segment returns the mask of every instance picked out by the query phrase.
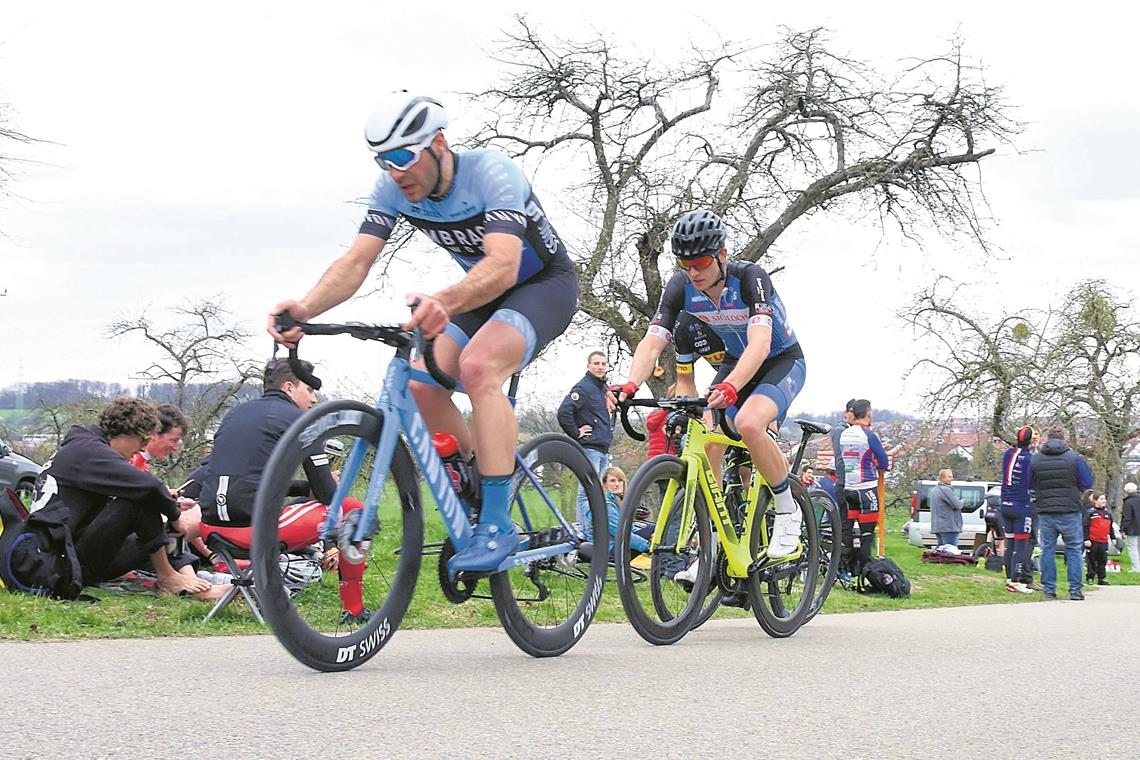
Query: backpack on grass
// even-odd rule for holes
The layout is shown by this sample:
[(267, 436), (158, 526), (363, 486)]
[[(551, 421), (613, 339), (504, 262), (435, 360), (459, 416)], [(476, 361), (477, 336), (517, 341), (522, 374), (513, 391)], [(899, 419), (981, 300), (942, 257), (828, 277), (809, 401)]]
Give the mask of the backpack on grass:
[(19, 523), (13, 520), (14, 509), (0, 510), (5, 526), (0, 536), (0, 578), (10, 592), (18, 591), (73, 600), (79, 598), (83, 587), (80, 566), (71, 534), (66, 522), (68, 513), (66, 506), (61, 501), (32, 513)]
[(858, 590), (862, 593), (883, 593), (892, 598), (904, 598), (909, 597), (911, 585), (902, 570), (890, 558), (877, 558), (869, 561), (865, 564), (859, 577)]

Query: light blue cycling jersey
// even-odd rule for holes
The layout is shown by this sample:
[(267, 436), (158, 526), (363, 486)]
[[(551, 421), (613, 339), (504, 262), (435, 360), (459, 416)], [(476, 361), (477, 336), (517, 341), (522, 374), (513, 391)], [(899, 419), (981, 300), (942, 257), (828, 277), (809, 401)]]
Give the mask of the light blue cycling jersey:
[(550, 266), (573, 270), (565, 248), (520, 168), (502, 153), (491, 149), (478, 149), (455, 153), (455, 174), (447, 195), (439, 200), (408, 201), (387, 171), (379, 178), (372, 193), (366, 217), (359, 232), (388, 240), (400, 215), (449, 252), (466, 272), (484, 257), (483, 236), (487, 232), (512, 234), (522, 239), (522, 256), (516, 282), (521, 283)]

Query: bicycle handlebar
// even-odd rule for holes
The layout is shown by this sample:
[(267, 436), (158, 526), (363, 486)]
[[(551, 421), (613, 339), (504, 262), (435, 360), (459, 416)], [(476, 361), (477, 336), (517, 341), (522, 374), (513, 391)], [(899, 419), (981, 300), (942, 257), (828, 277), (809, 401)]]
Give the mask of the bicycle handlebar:
[[(666, 399), (627, 399), (619, 403), (623, 428), (630, 437), (640, 442), (646, 440), (645, 434), (633, 428), (628, 417), (628, 408), (632, 406), (670, 409), (698, 414), (707, 408), (707, 397), (677, 397)], [(714, 426), (719, 426), (726, 436), (732, 440), (741, 441), (740, 435), (731, 424), (723, 409), (713, 409)]]
[[(396, 325), (371, 325), (355, 322), (341, 324), (331, 323), (310, 323), (298, 322), (288, 311), (276, 316), (276, 329), (280, 334), (295, 327), (308, 335), (330, 335), (347, 334), (358, 339), (379, 341), (399, 349), (410, 350), (414, 344), (419, 347), (429, 373), (434, 380), (447, 390), (455, 390), (457, 381), (439, 367), (434, 358), (434, 339), (425, 341), (419, 328), (412, 333)], [(320, 378), (304, 369), (295, 346), (289, 349), (288, 363), (295, 376), (315, 390), (320, 390), (322, 383)]]

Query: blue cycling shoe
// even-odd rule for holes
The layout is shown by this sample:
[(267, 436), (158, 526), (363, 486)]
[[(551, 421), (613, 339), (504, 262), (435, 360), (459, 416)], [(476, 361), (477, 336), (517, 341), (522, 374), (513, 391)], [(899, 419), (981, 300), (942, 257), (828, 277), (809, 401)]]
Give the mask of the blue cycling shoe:
[(471, 542), (461, 551), (455, 554), (448, 562), (448, 573), (454, 579), (460, 571), (477, 572), (488, 572), (496, 570), (503, 561), (516, 550), (520, 542), (519, 533), (513, 525), (509, 532), (502, 530), (498, 525), (491, 523), (480, 523), (474, 528)]

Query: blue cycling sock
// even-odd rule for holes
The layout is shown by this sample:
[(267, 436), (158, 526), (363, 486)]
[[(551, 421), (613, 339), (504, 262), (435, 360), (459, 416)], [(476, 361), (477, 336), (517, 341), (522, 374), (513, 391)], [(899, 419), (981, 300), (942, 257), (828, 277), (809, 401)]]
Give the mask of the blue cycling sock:
[(777, 514), (788, 514), (796, 511), (796, 506), (790, 491), (788, 479), (785, 477), (780, 483), (772, 486), (772, 491), (775, 497), (775, 506)]
[(480, 516), (480, 523), (492, 523), (498, 526), (503, 532), (509, 532), (514, 527), (510, 517), (509, 495), (512, 476), (481, 476), (482, 499), (483, 504)]

